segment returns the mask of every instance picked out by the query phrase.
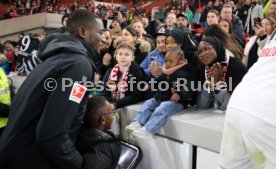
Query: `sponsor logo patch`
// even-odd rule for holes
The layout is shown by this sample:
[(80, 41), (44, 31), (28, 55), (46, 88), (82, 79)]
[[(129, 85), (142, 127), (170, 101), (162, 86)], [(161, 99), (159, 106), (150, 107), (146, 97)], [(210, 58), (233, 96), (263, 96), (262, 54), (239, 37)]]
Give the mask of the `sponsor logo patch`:
[(87, 89), (87, 88), (77, 83), (74, 83), (73, 87), (70, 94), (69, 100), (79, 103), (80, 103), (83, 97), (84, 96)]

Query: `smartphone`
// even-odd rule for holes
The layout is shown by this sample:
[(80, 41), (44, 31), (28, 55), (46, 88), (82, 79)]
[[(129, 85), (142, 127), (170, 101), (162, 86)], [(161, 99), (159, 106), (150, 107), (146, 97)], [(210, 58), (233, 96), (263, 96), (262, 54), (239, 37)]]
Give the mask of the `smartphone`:
[(153, 65), (158, 65), (159, 62), (157, 57), (151, 57), (150, 60), (150, 64)]
[(165, 12), (163, 8), (157, 8), (158, 10), (159, 11), (155, 13), (154, 18), (159, 20), (163, 20), (164, 18), (164, 14)]
[(257, 17), (258, 18), (254, 18), (254, 27), (257, 25), (261, 25), (261, 18)]

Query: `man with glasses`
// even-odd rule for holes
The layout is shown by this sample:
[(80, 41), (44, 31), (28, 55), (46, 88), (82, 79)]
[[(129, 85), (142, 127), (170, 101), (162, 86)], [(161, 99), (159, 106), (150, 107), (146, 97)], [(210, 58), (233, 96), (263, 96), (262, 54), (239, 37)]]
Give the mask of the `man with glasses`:
[(101, 96), (97, 97), (89, 98), (85, 117), (84, 122), (82, 126), (76, 142), (76, 146), (79, 152), (83, 155), (84, 159), (83, 165), (88, 169), (93, 168), (93, 169), (102, 168), (115, 169), (117, 165), (120, 155), (121, 150), (119, 141), (115, 138), (113, 133), (111, 131), (107, 131), (111, 128), (111, 126), (113, 119), (113, 115), (116, 113), (114, 105), (107, 101), (104, 97)]

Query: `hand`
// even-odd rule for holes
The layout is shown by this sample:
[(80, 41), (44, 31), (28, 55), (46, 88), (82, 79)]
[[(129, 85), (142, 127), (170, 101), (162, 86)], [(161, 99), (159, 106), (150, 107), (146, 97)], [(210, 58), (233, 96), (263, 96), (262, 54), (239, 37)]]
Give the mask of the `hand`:
[(255, 24), (257, 25), (253, 28), (255, 32), (255, 33), (258, 37), (262, 37), (262, 36), (266, 35), (264, 28), (260, 25), (259, 24)]
[(172, 94), (176, 94), (177, 92), (177, 90), (173, 88), (171, 88), (171, 90)]
[(208, 76), (211, 78), (211, 81), (213, 77), (214, 81), (214, 85), (215, 84), (220, 81), (221, 76), (223, 75), (223, 71), (222, 67), (220, 63), (214, 63), (212, 66)]
[(96, 82), (100, 80), (101, 76), (99, 75), (101, 74), (95, 73), (94, 81)]
[(170, 101), (176, 102), (180, 100), (180, 98), (179, 94), (176, 93), (172, 95), (170, 99)]
[(103, 57), (103, 64), (105, 65), (109, 65), (112, 58), (112, 56), (108, 53), (106, 53)]
[(162, 67), (157, 65), (151, 65), (150, 67), (150, 71), (152, 75), (152, 76), (156, 78), (156, 77), (160, 76), (160, 75), (162, 72)]
[(150, 87), (147, 83), (147, 85), (145, 85), (142, 91), (147, 91), (151, 88)]
[(155, 12), (156, 14), (159, 10), (158, 7), (154, 7), (153, 9), (152, 7), (151, 16), (152, 20), (155, 20), (154, 15), (155, 17)]

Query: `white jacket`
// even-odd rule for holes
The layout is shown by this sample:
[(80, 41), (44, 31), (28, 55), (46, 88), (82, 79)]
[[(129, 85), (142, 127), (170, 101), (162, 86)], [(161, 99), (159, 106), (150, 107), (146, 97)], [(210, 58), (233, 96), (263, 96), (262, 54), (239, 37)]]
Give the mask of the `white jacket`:
[(253, 29), (254, 25), (254, 18), (258, 18), (258, 17), (262, 19), (263, 17), (263, 7), (261, 5), (257, 4), (256, 4), (252, 10), (252, 6), (249, 8), (247, 17), (245, 25), (247, 28), (247, 32), (249, 32), (249, 24), (251, 18), (251, 26)]

